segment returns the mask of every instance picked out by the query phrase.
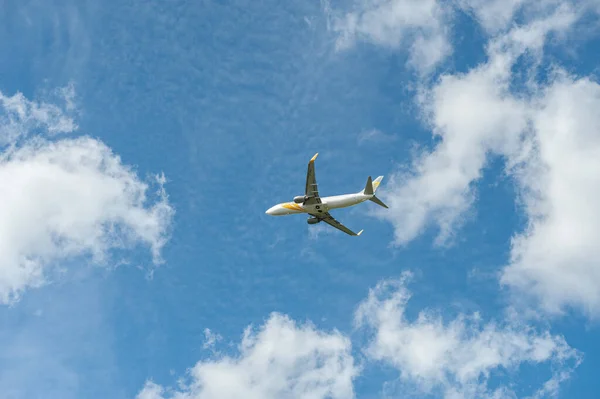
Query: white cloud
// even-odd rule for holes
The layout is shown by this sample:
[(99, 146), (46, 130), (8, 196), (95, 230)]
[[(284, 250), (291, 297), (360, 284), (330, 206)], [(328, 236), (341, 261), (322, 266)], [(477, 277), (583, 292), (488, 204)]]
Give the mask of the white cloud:
[(325, 0), (325, 10), (330, 20), (330, 29), (337, 34), (336, 46), (338, 50), (344, 50), (354, 46), (357, 41), (365, 41), (390, 49), (406, 48), (409, 52), (409, 64), (414, 67), (423, 75), (428, 74), (446, 58), (452, 54), (451, 31), (453, 27), (453, 18), (457, 8), (472, 15), (488, 35), (493, 37), (514, 28), (517, 19), (525, 26), (549, 17), (560, 18), (560, 12), (564, 13), (564, 17), (571, 18), (573, 13), (581, 17), (587, 13), (600, 11), (596, 0), (456, 0), (449, 2), (434, 0), (357, 0), (352, 10), (345, 12), (331, 9), (329, 2)]
[(222, 336), (211, 331), (210, 329), (206, 328), (204, 331), (205, 339), (205, 343), (203, 344), (203, 348), (206, 349), (214, 347), (216, 343), (222, 340)]
[[(550, 377), (537, 393), (552, 393), (557, 391), (559, 383), (568, 378), (574, 367), (580, 363), (581, 354), (569, 347), (562, 337), (553, 336), (546, 332), (537, 332), (532, 328), (519, 324), (489, 322), (484, 324), (478, 314), (469, 315), (459, 314), (455, 319), (445, 322), (437, 312), (423, 310), (412, 323), (405, 317), (405, 310), (411, 295), (404, 285), (411, 274), (405, 274), (398, 280), (381, 282), (360, 305), (356, 313), (357, 325), (371, 331), (371, 337), (365, 352), (369, 358), (392, 366), (400, 372), (400, 384), (404, 390), (410, 385), (423, 393), (441, 393), (446, 398), (495, 398), (514, 397), (510, 385), (494, 378), (501, 369), (514, 373), (524, 364), (540, 365), (547, 363), (553, 367)], [(516, 382), (511, 377), (511, 384)]]
[(526, 117), (520, 100), (512, 98), (507, 94), (508, 85), (501, 71), (497, 71), (491, 64), (472, 71), (463, 77), (444, 76), (437, 87), (427, 94), (424, 106), (431, 115), (431, 122), (435, 134), (441, 136), (442, 140), (432, 153), (422, 152), (414, 161), (410, 172), (403, 172), (392, 176), (388, 184), (382, 188), (390, 209), (382, 215), (392, 221), (395, 227), (396, 244), (404, 244), (415, 238), (431, 221), (440, 227), (438, 241), (443, 244), (450, 238), (453, 231), (461, 222), (461, 217), (474, 200), (471, 183), (480, 178), (489, 148), (514, 148), (521, 132), (526, 126)]
[(409, 171), (404, 171), (391, 176), (389, 183), (382, 190), (382, 195), (387, 194), (390, 210), (380, 213), (395, 225), (395, 240), (397, 244), (404, 244), (415, 238), (427, 225), (434, 224), (441, 228), (437, 243), (442, 244), (451, 239), (453, 233), (463, 222), (462, 218), (474, 200), (473, 183), (481, 177), (482, 169), (490, 152), (515, 155), (521, 148), (521, 137), (527, 129), (529, 121), (525, 98), (514, 95), (511, 91), (512, 76), (510, 70), (519, 57), (526, 53), (539, 54), (549, 32), (564, 31), (575, 21), (575, 13), (567, 6), (561, 6), (552, 14), (522, 27), (518, 27), (488, 43), (488, 62), (462, 75), (444, 75), (434, 87), (422, 89), (418, 100), (435, 135), (440, 137), (441, 141), (432, 152), (424, 151), (417, 155)]
[(316, 240), (322, 235), (334, 235), (340, 233), (345, 234), (328, 225), (324, 223), (319, 223), (314, 225), (308, 225), (308, 238), (311, 240)]
[(502, 276), (502, 282), (538, 298), (546, 309), (552, 312), (559, 312), (565, 304), (581, 307), (589, 316), (597, 316), (600, 311), (600, 212), (596, 202), (600, 195), (600, 100), (600, 84), (585, 78), (577, 79), (561, 73), (540, 95), (532, 114), (532, 124), (535, 131), (535, 145), (525, 163), (515, 173), (523, 192), (523, 200), (530, 223), (526, 231), (514, 238), (511, 255), (511, 263)]
[(444, 322), (439, 311), (421, 311), (415, 321), (406, 320), (405, 311), (411, 295), (406, 286), (411, 273), (404, 273), (398, 280), (380, 282), (359, 305), (355, 313), (356, 328), (361, 341), (358, 348), (366, 354), (366, 362), (360, 367), (356, 366), (351, 351), (351, 343), (348, 337), (336, 331), (324, 333), (308, 323), (302, 327), (283, 315), (273, 313), (257, 333), (249, 327), (245, 332), (237, 356), (215, 356), (198, 362), (190, 371), (186, 382), (180, 382), (178, 388), (167, 388), (148, 380), (136, 399), (222, 399), (242, 397), (249, 398), (354, 398), (353, 383), (363, 368), (382, 363), (396, 368), (400, 373), (401, 389), (414, 387), (421, 393), (443, 393), (444, 398), (509, 398), (515, 386), (523, 387), (518, 379), (521, 366), (530, 365), (539, 375), (547, 374), (547, 380), (531, 395), (554, 394), (580, 363), (582, 355), (568, 345), (563, 338), (520, 323), (518, 318), (508, 316), (499, 322), (490, 321), (485, 324), (478, 314), (469, 315), (461, 314), (449, 321)]
[(377, 129), (369, 129), (371, 130), (366, 130), (359, 133), (357, 137), (358, 144), (373, 143), (389, 143), (395, 141), (397, 138), (397, 136), (391, 134), (387, 134)]
[[(96, 261), (104, 261), (112, 248), (129, 248), (138, 243), (149, 246), (156, 262), (160, 262), (160, 251), (167, 238), (167, 232), (173, 212), (162, 189), (163, 177), (157, 182), (160, 187), (155, 201), (151, 202), (147, 197), (148, 186), (105, 145), (91, 138), (63, 139), (52, 142), (43, 139), (40, 134), (68, 133), (76, 129), (76, 124), (55, 105), (33, 103), (19, 94), (9, 97), (0, 94), (1, 115), (0, 128), (1, 138), (8, 146), (0, 156), (0, 194), (2, 201), (0, 208), (0, 303), (15, 302), (25, 288), (39, 286), (45, 282), (47, 273), (63, 262), (84, 255), (91, 255)], [(67, 107), (73, 108), (71, 92), (65, 91)], [(36, 136), (23, 141), (26, 136)]]
[(576, 10), (577, 14), (581, 14), (590, 11), (594, 13), (598, 6), (597, 0), (456, 0), (457, 6), (463, 10), (474, 16), (477, 21), (488, 34), (493, 36), (514, 26), (517, 19), (526, 26), (530, 22), (544, 18), (552, 14), (558, 9), (565, 9)]
[(442, 3), (435, 0), (363, 0), (356, 6), (355, 10), (333, 18), (332, 28), (339, 36), (337, 42), (338, 49), (345, 49), (351, 47), (358, 40), (365, 40), (373, 43), (391, 48), (398, 48), (402, 46), (410, 47), (410, 58), (409, 62), (421, 72), (428, 72), (452, 52), (447, 33), (446, 25), (449, 11)]
[(401, 173), (393, 176), (384, 191), (388, 194), (390, 210), (384, 213), (395, 225), (396, 243), (403, 244), (415, 238), (431, 221), (440, 227), (438, 243), (445, 243), (462, 221), (461, 217), (470, 206), (474, 198), (472, 183), (480, 178), (489, 152), (514, 154), (519, 151), (521, 138), (528, 125), (528, 114), (524, 99), (512, 94), (510, 88), (511, 78), (510, 69), (519, 56), (526, 51), (540, 50), (549, 31), (563, 28), (573, 22), (574, 15), (562, 9), (548, 18), (513, 30), (489, 44), (489, 62), (463, 75), (444, 75), (433, 89), (423, 91), (420, 101), (435, 135), (440, 136), (442, 140), (432, 153), (424, 152), (416, 158), (409, 173)]
[(114, 351), (115, 335), (112, 323), (113, 317), (115, 293), (107, 292), (108, 282), (98, 278), (77, 278), (77, 284), (57, 284), (35, 292), (29, 292), (14, 308), (0, 307), (0, 370), (0, 397), (14, 399), (35, 398), (64, 399), (97, 398), (113, 398), (122, 397), (120, 382), (121, 374)]
[[(600, 86), (591, 79), (568, 76), (556, 67), (548, 82), (540, 84), (529, 77), (523, 91), (515, 92), (512, 68), (518, 59), (528, 54), (533, 65), (539, 61), (546, 38), (549, 32), (567, 33), (577, 20), (577, 11), (566, 3), (556, 6), (554, 12), (520, 27), (514, 28), (490, 41), (487, 62), (463, 75), (445, 76), (431, 89), (423, 90), (420, 100), (434, 133), (442, 139), (432, 152), (424, 151), (414, 159), (411, 171), (396, 174), (383, 189), (391, 210), (380, 214), (394, 223), (396, 244), (404, 244), (415, 238), (428, 225), (439, 226), (438, 244), (447, 242), (463, 221), (475, 198), (474, 185), (482, 175), (488, 156), (502, 156), (507, 162), (506, 172), (513, 177), (521, 192), (520, 202), (524, 204), (529, 223), (526, 231), (514, 237), (510, 263), (503, 273), (502, 282), (538, 300), (548, 312), (559, 312), (569, 305), (581, 308), (589, 315), (599, 315), (600, 309), (600, 231), (600, 212), (594, 202), (600, 194), (600, 143), (598, 136), (600, 125), (597, 110), (600, 106)], [(536, 71), (534, 67), (525, 71), (532, 75)]]
[(148, 381), (145, 385), (141, 392), (136, 396), (136, 399), (164, 399), (163, 393), (165, 393), (165, 389), (161, 386), (150, 381)]
[(354, 398), (352, 381), (359, 372), (350, 353), (351, 347), (349, 339), (335, 331), (328, 333), (320, 331), (309, 325), (300, 326), (285, 316), (273, 313), (258, 332), (248, 328), (245, 332), (239, 347), (239, 356), (234, 358), (228, 356), (212, 360), (199, 361), (190, 371), (190, 383), (179, 389), (168, 389), (148, 381), (136, 399), (209, 399), (246, 398), (250, 399), (289, 398)]
[[(76, 130), (77, 126), (74, 120), (62, 109), (58, 106), (50, 103), (30, 101), (21, 93), (17, 93), (12, 96), (7, 96), (0, 92), (0, 146), (2, 146), (13, 143), (20, 138), (42, 130), (47, 134), (53, 135), (63, 133), (70, 133)], [(74, 91), (72, 84), (61, 90), (61, 98), (66, 104), (66, 111), (73, 111), (74, 107), (73, 101)]]
[(505, 28), (512, 22), (515, 12), (519, 10), (521, 6), (529, 0), (456, 0), (460, 7), (469, 12), (474, 14), (477, 20), (488, 33), (495, 33), (500, 30)]

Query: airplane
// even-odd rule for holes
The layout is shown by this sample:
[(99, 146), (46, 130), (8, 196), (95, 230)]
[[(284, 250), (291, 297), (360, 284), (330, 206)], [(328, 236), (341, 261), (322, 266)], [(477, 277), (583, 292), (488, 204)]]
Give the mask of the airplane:
[(314, 162), (319, 154), (317, 152), (308, 163), (305, 191), (305, 195), (294, 197), (293, 202), (286, 202), (275, 205), (267, 210), (265, 213), (272, 216), (281, 216), (295, 214), (307, 213), (309, 217), (307, 221), (308, 224), (315, 224), (324, 222), (352, 236), (360, 236), (364, 230), (356, 233), (349, 229), (334, 218), (329, 212), (329, 210), (353, 206), (363, 202), (369, 200), (385, 208), (388, 208), (375, 194), (384, 176), (379, 176), (373, 181), (369, 175), (364, 189), (358, 193), (324, 197), (319, 196), (318, 188), (315, 175)]

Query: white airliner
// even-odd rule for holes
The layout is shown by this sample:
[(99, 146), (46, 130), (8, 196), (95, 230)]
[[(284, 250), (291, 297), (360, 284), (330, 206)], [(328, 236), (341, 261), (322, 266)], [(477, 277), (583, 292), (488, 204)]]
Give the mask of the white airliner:
[(359, 236), (363, 231), (355, 233), (343, 225), (331, 216), (328, 211), (332, 209), (343, 208), (359, 204), (367, 200), (372, 201), (383, 207), (388, 208), (375, 194), (384, 176), (379, 176), (373, 181), (369, 175), (365, 188), (361, 191), (357, 193), (326, 197), (319, 196), (314, 167), (314, 162), (318, 155), (318, 153), (309, 161), (306, 182), (305, 195), (301, 196), (296, 196), (292, 202), (288, 202), (277, 204), (266, 211), (266, 215), (279, 216), (294, 214), (306, 213), (310, 215), (307, 221), (310, 224), (315, 224), (322, 221), (352, 236)]

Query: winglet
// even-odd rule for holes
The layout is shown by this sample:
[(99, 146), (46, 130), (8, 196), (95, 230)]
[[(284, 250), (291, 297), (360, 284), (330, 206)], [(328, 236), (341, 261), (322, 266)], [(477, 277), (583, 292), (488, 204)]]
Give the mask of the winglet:
[(310, 162), (314, 162), (316, 159), (318, 155), (318, 153), (317, 153), (311, 158)]
[(364, 230), (362, 230), (360, 231), (356, 234), (356, 236), (360, 236)]

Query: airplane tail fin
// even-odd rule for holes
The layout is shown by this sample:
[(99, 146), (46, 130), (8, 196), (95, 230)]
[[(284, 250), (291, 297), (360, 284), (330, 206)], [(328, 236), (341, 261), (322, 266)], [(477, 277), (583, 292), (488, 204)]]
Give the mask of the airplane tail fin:
[(383, 176), (378, 176), (373, 182), (371, 176), (369, 176), (365, 187), (363, 191), (363, 194), (367, 195), (371, 195), (373, 196), (369, 199), (372, 201), (381, 206), (385, 208), (389, 207), (385, 204), (378, 198), (374, 195), (378, 188), (383, 178)]
[(363, 194), (368, 195), (372, 195), (374, 194), (372, 178), (369, 176), (365, 187), (363, 191)]
[(371, 176), (369, 176), (365, 187), (363, 191), (363, 194), (370, 195), (374, 195), (378, 188), (383, 178), (383, 176), (381, 176), (377, 177), (373, 182)]

